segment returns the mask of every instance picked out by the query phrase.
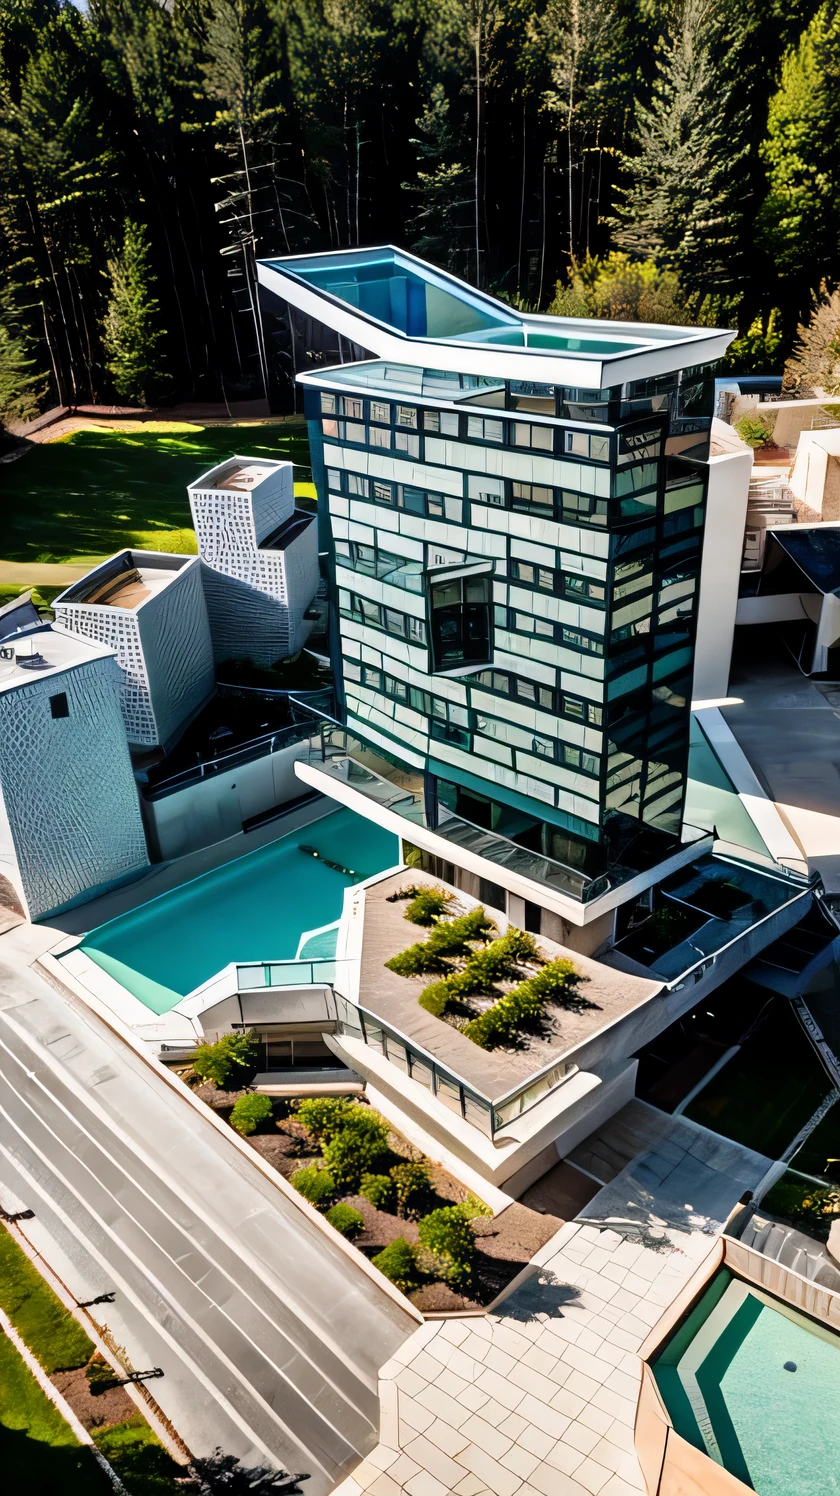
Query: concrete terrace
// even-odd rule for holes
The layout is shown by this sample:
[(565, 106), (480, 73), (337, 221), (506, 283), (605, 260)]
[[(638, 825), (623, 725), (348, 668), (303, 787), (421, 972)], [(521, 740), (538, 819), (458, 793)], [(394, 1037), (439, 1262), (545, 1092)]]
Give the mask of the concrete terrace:
[[(416, 1000), (431, 978), (407, 978), (390, 971), (384, 963), (393, 956), (426, 937), (427, 931), (405, 920), (405, 902), (389, 903), (387, 897), (407, 885), (449, 887), (440, 880), (416, 876), (409, 869), (368, 887), (364, 893), (364, 914), (359, 997), (363, 1006), (422, 1048), (492, 1100), (507, 1093), (515, 1080), (535, 1073), (650, 999), (662, 988), (660, 983), (620, 972), (539, 936), (538, 943), (548, 960), (567, 956), (586, 980), (580, 986), (581, 997), (595, 1006), (576, 1012), (555, 1007), (548, 1019), (544, 1035), (527, 1035), (520, 1048), (485, 1052), (448, 1023), (427, 1013)], [(472, 909), (479, 902), (454, 889), (461, 910)]]
[(639, 1346), (709, 1251), (727, 1215), (745, 1189), (755, 1187), (771, 1162), (692, 1123), (632, 1103), (581, 1149), (610, 1174), (634, 1139), (646, 1135), (649, 1144), (595, 1196), (578, 1220), (567, 1223), (532, 1260), (533, 1275), (492, 1313), (467, 1321), (427, 1322), (401, 1347), (380, 1375), (380, 1444), (340, 1486), (334, 1496), (598, 1496), (635, 1496), (644, 1486), (634, 1446), (634, 1424), (640, 1377)]

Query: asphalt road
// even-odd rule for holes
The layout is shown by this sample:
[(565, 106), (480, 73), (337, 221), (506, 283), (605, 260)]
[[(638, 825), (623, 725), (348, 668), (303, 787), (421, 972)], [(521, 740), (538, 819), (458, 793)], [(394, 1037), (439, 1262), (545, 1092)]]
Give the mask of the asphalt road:
[(166, 1374), (151, 1386), (163, 1410), (198, 1454), (220, 1445), (236, 1453), (264, 1457), (311, 1478), (305, 1490), (315, 1496), (329, 1491), (378, 1440), (377, 1372), (418, 1324), (351, 1256), (253, 1164), (212, 1120), (81, 1003), (57, 993), (36, 972), (0, 963), (0, 1172), (35, 1214), (83, 1252), (97, 1278), (97, 1289), (114, 1288), (124, 1323), (145, 1323), (144, 1345)]

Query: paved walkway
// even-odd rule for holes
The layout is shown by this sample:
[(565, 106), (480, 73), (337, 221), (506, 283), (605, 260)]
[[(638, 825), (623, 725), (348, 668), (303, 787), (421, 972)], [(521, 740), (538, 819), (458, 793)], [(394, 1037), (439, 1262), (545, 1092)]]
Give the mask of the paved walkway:
[(568, 1222), (534, 1259), (535, 1274), (493, 1313), (477, 1319), (425, 1323), (380, 1373), (380, 1443), (333, 1496), (581, 1496), (635, 1496), (645, 1488), (634, 1449), (633, 1430), (640, 1375), (639, 1346), (713, 1245), (715, 1234), (744, 1189), (756, 1185), (770, 1161), (683, 1119), (673, 1119), (633, 1102), (591, 1141), (589, 1156), (615, 1168), (627, 1139), (641, 1128), (649, 1142), (585, 1207), (586, 1221)]

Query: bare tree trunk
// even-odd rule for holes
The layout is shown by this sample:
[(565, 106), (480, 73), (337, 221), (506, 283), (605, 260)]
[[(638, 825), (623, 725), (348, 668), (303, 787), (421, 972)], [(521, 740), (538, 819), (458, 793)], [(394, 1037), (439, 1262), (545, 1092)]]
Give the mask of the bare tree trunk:
[(579, 0), (572, 0), (570, 13), (571, 33), (571, 46), (566, 128), (567, 142), (569, 257), (571, 266), (575, 263), (574, 242), (574, 206), (572, 129), (575, 103), (574, 96), (579, 39)]
[(482, 40), (482, 15), (480, 2), (476, 9), (476, 17), (474, 31), (475, 81), (476, 97), (476, 134), (474, 180), (475, 212), (475, 231), (476, 283), (479, 287), (482, 282), (480, 257), (481, 251), (480, 205), (481, 191), (480, 184), (483, 119), (482, 114), (482, 66), (481, 62)]
[(265, 399), (269, 400), (269, 379), (263, 327), (259, 299), (259, 291), (255, 267), (256, 247), (253, 213), (253, 203), (249, 159), (243, 126), (240, 119), (238, 126), (239, 136), (245, 174), (249, 228), (248, 242), (243, 247), (243, 258), (246, 274), (246, 281), (256, 337), (258, 357)]
[(521, 281), (526, 187), (526, 113), (527, 107), (525, 98), (523, 96), (522, 107), (522, 154), (520, 214), (517, 265), (517, 293), (521, 295)]

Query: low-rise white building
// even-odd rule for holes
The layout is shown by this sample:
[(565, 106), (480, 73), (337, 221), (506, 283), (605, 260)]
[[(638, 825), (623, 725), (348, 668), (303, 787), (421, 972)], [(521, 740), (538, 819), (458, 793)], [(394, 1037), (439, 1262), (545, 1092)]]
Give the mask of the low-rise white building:
[(216, 661), (243, 658), (265, 666), (298, 652), (307, 640), (313, 623), (305, 616), (316, 593), (319, 578), (316, 516), (294, 509), (293, 463), (235, 456), (208, 471), (187, 489), (203, 567), (205, 590)]
[(111, 649), (47, 625), (3, 641), (0, 651), (0, 904), (19, 903), (21, 911), (34, 920), (81, 901), (139, 874), (149, 863), (120, 701), (120, 672)]
[(214, 660), (199, 557), (152, 552), (125, 550), (110, 558), (60, 595), (54, 602), (56, 621), (70, 632), (113, 649), (122, 673), (120, 695), (128, 740), (134, 747), (165, 747), (199, 711), (215, 687)]

